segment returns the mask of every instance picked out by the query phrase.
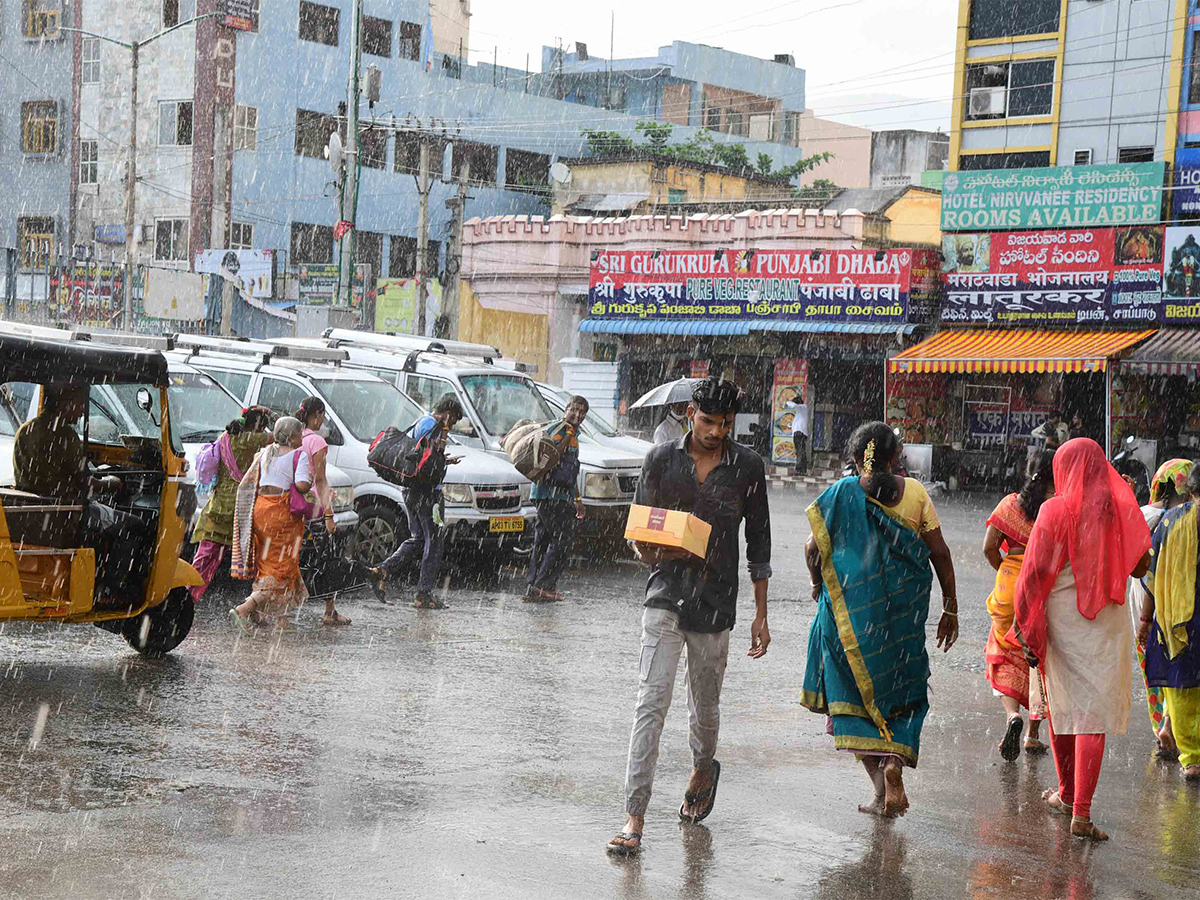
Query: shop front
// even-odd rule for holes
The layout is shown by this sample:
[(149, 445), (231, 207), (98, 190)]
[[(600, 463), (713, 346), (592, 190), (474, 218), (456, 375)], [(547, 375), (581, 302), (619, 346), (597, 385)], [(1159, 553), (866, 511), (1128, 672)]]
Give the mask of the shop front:
[(1196, 384), (1200, 373), (1200, 328), (1166, 327), (1129, 353), (1114, 366), (1111, 382), (1111, 447), (1130, 447), (1150, 470), (1170, 458), (1182, 457), (1195, 458), (1200, 451), (1200, 390)]
[(1030, 448), (1041, 444), (1033, 433), (1057, 411), (1073, 437), (1086, 436), (1103, 443), (1108, 419), (1109, 380), (1116, 360), (1153, 335), (1154, 331), (1103, 330), (1087, 331), (950, 329), (896, 355), (887, 364), (887, 421), (901, 431), (906, 444), (915, 450), (913, 457), (930, 460), (930, 471), (920, 473), (963, 489), (1009, 490), (1019, 483)]
[(588, 317), (579, 324), (583, 333), (620, 336), (620, 409), (630, 430), (651, 434), (664, 411), (628, 411), (629, 404), (655, 385), (677, 378), (715, 374), (735, 380), (747, 393), (737, 428), (737, 436), (780, 465), (795, 464), (791, 425), (797, 402), (809, 405), (810, 443), (813, 450), (839, 450), (855, 426), (880, 414), (884, 403), (882, 364), (889, 354), (904, 348), (938, 309), (937, 251), (818, 249), (788, 250), (708, 249), (693, 251), (601, 251), (592, 260)]

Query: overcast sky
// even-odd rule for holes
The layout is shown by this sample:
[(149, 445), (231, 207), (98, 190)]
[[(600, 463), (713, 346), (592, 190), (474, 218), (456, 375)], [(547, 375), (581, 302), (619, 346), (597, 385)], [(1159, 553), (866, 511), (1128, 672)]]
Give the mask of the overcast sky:
[(473, 0), (470, 62), (490, 61), (497, 46), (500, 64), (523, 68), (528, 53), (531, 70), (540, 71), (541, 48), (561, 38), (565, 47), (573, 50), (575, 40), (587, 43), (591, 56), (609, 57), (610, 14), (615, 12), (615, 57), (620, 58), (655, 55), (658, 47), (679, 40), (707, 44), (766, 59), (789, 51), (807, 74), (806, 105), (820, 116), (874, 128), (948, 129), (952, 88), (957, 0), (793, 0), (741, 0), (735, 3), (718, 3), (711, 0), (611, 0), (607, 3), (573, 3), (562, 0)]

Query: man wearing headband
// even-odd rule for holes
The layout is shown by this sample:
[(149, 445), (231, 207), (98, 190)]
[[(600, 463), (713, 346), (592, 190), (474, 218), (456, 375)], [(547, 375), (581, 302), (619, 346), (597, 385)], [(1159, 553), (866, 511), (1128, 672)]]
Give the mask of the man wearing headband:
[(756, 613), (750, 629), (750, 658), (763, 658), (771, 639), (767, 623), (767, 588), (770, 575), (771, 535), (764, 462), (755, 452), (734, 442), (730, 437), (743, 394), (734, 383), (711, 377), (696, 384), (687, 411), (692, 430), (673, 442), (656, 445), (646, 456), (635, 502), (642, 506), (687, 511), (713, 527), (704, 560), (687, 552), (641, 543), (633, 544), (639, 559), (651, 567), (643, 617), (638, 695), (628, 757), (625, 791), (626, 823), (607, 846), (609, 852), (623, 856), (638, 853), (658, 755), (660, 736), (669, 707), (680, 657), (686, 647), (690, 745), (694, 767), (679, 810), (681, 820), (694, 823), (705, 819), (714, 807), (721, 768), (715, 757), (719, 724), (719, 701), (735, 617), (739, 575), (739, 531), (745, 521), (748, 570), (754, 586)]

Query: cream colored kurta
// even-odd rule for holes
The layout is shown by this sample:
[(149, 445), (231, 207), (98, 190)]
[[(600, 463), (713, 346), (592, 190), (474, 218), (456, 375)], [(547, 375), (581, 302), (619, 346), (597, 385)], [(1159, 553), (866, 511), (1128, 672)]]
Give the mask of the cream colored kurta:
[(1044, 675), (1052, 728), (1058, 734), (1126, 734), (1131, 707), (1132, 683), (1129, 647), (1133, 638), (1129, 616), (1121, 605), (1109, 604), (1090, 622), (1079, 612), (1072, 568), (1068, 562), (1061, 571), (1047, 600), (1048, 644)]

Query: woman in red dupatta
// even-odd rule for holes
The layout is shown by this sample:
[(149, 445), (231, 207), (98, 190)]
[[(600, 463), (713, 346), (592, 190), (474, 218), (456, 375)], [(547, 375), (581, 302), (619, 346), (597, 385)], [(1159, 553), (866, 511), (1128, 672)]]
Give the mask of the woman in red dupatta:
[(1043, 504), (1030, 537), (1016, 589), (1014, 634), (1028, 650), (1030, 663), (1043, 668), (1059, 789), (1042, 795), (1053, 811), (1072, 815), (1071, 832), (1077, 836), (1103, 841), (1109, 837), (1091, 822), (1091, 802), (1100, 771), (1106, 733), (1126, 733), (1131, 705), (1132, 671), (1127, 651), (1132, 637), (1130, 619), (1123, 608), (1126, 578), (1144, 575), (1149, 565), (1150, 532), (1131, 489), (1108, 463), (1100, 446), (1088, 438), (1070, 440), (1057, 451), (1052, 465), (1056, 495)]
[(1014, 618), (1014, 594), (1031, 531), (1044, 501), (1053, 494), (1052, 451), (1041, 451), (1030, 460), (1022, 490), (1004, 497), (988, 519), (983, 551), (988, 563), (997, 571), (994, 587), (987, 600), (987, 608), (993, 624), (988, 638), (985, 656), (987, 678), (1007, 713), (1007, 726), (998, 750), (1005, 760), (1012, 761), (1019, 757), (1024, 724), (1019, 711), (1023, 705), (1030, 711), (1030, 730), (1024, 746), (1027, 752), (1040, 753), (1049, 749), (1039, 738), (1041, 720), (1045, 715), (1045, 703), (1039, 675), (1031, 669), (1018, 642), (1009, 638)]

